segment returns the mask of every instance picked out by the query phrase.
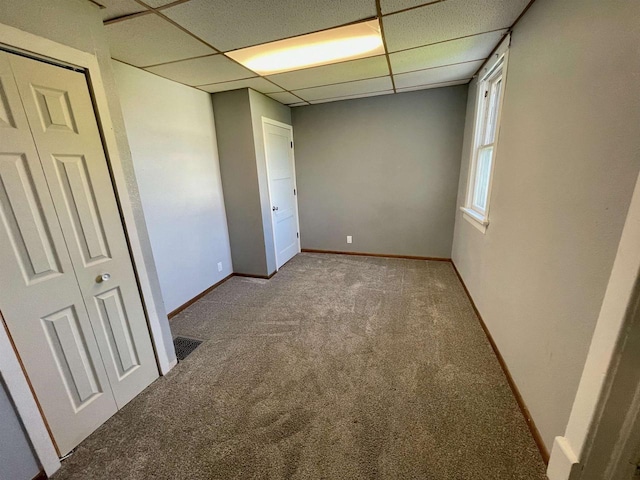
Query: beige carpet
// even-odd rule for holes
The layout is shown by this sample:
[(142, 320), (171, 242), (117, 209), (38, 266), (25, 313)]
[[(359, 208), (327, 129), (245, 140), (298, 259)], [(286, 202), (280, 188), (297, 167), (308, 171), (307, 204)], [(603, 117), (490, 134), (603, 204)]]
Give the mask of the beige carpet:
[(54, 479), (378, 479), (499, 480), (544, 478), (544, 465), (496, 359), (450, 263), (301, 253), (269, 281), (234, 277), (172, 320), (173, 333), (206, 340), (201, 346), (167, 376), (158, 380), (79, 446)]

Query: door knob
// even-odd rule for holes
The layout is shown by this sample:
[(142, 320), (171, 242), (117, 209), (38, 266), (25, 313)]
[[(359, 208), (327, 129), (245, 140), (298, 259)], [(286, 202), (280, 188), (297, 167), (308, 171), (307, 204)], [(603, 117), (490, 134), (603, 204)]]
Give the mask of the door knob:
[(273, 206), (272, 209), (272, 211), (277, 211), (278, 209), (278, 207), (277, 206)]
[(111, 276), (109, 273), (104, 273), (97, 278), (97, 282), (100, 283), (105, 282), (110, 280)]

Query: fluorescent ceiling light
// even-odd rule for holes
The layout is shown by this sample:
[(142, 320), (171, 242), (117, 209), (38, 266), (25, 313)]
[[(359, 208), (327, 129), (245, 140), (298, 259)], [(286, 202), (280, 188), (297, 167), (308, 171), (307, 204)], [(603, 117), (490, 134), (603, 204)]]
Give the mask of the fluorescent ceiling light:
[(385, 53), (379, 27), (378, 20), (372, 20), (355, 24), (255, 46), (229, 52), (224, 54), (261, 75), (269, 75), (348, 60), (373, 56)]

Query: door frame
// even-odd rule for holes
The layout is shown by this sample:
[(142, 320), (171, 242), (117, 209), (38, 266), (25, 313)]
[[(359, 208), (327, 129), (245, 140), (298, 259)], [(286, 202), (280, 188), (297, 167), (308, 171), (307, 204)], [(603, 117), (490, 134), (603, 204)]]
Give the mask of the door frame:
[[(18, 29), (0, 22), (0, 48), (61, 66), (75, 66), (85, 71), (89, 91), (93, 101), (96, 121), (101, 133), (102, 141), (120, 213), (124, 231), (127, 240), (133, 268), (135, 273), (158, 367), (161, 374), (165, 374), (177, 364), (174, 353), (168, 351), (162, 339), (162, 317), (167, 322), (163, 306), (156, 302), (152, 290), (152, 277), (145, 264), (140, 231), (135, 219), (135, 208), (127, 186), (127, 178), (118, 147), (118, 142), (111, 117), (107, 95), (100, 66), (95, 55)], [(40, 463), (48, 476), (52, 475), (61, 465), (45, 420), (2, 318), (0, 316), (0, 376), (4, 381)]]
[(613, 265), (568, 423), (564, 435), (555, 438), (547, 472), (549, 480), (575, 480), (597, 478), (621, 478), (613, 475), (632, 473), (633, 467), (628, 461), (631, 456), (637, 461), (640, 432), (636, 427), (640, 424), (640, 372), (637, 367), (637, 353), (640, 348), (640, 175), (638, 175)]
[(297, 178), (295, 164), (295, 145), (293, 142), (293, 126), (262, 116), (261, 118), (265, 160), (267, 180), (267, 185), (269, 201), (269, 213), (271, 221), (275, 260), (276, 262), (276, 273), (279, 269), (278, 254), (277, 250), (274, 218), (272, 209), (273, 205), (271, 191), (271, 181), (269, 173), (269, 160), (267, 152), (267, 139), (265, 125), (268, 124), (288, 130), (290, 141), (293, 145), (291, 148), (291, 157), (293, 169), (293, 178), (295, 193), (295, 210), (296, 224), (298, 235), (297, 241), (298, 253), (301, 252), (300, 225), (299, 220), (298, 197)]

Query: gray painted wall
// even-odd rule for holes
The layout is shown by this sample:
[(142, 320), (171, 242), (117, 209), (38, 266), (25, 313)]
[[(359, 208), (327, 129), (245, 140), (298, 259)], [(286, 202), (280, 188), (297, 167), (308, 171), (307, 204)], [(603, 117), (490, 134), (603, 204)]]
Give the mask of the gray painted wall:
[(262, 125), (262, 116), (291, 126), (291, 108), (280, 103), (256, 91), (250, 89), (249, 93), (255, 148), (255, 152), (260, 198), (267, 265), (268, 275), (276, 271), (275, 249), (271, 216), (272, 212), (269, 197), (269, 192), (263, 130)]
[(24, 431), (1, 377), (0, 378), (0, 480), (30, 480), (36, 476), (40, 471), (40, 467), (33, 452), (27, 436)]
[(221, 170), (234, 270), (237, 273), (264, 276), (272, 274), (276, 270), (275, 253), (271, 220), (271, 206), (269, 200), (262, 120), (263, 116), (291, 125), (290, 108), (250, 88), (213, 94), (213, 100)]
[[(451, 252), (467, 93), (467, 86), (451, 87), (351, 100), (293, 108), (293, 120), (301, 238), (301, 248), (450, 258)], [(353, 235), (353, 244), (346, 244), (346, 235)]]
[(214, 112), (222, 181), (233, 263), (235, 272), (252, 275), (268, 275), (268, 270), (265, 249), (265, 239), (260, 197), (249, 93), (247, 89), (213, 94)]
[[(634, 0), (601, 1), (597, 0), (537, 0), (517, 25), (512, 35), (501, 128), (496, 154), (488, 229), (484, 236), (457, 212), (453, 259), (496, 342), (546, 444), (550, 449), (554, 437), (564, 433), (600, 308), (640, 164), (639, 146), (640, 100), (637, 81), (640, 76), (639, 31), (640, 3)], [(470, 88), (458, 203), (462, 205), (467, 181), (476, 85)]]
[[(171, 312), (233, 272), (220, 174), (212, 103), (210, 94), (171, 81), (119, 62), (114, 62), (113, 67), (116, 78), (140, 193), (166, 309)], [(218, 262), (222, 263), (222, 271), (218, 271)]]

